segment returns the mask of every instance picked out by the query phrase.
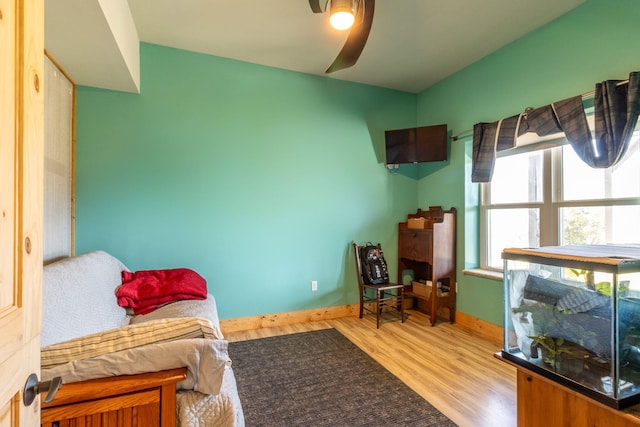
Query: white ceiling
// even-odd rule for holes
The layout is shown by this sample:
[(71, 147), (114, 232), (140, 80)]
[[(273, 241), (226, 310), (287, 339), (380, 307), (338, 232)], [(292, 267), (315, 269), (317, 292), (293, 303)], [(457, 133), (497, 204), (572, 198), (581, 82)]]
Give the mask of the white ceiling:
[[(416, 93), (576, 7), (586, 0), (377, 0), (370, 36), (359, 60), (353, 67), (333, 73), (328, 77)], [(329, 28), (327, 14), (312, 14), (307, 0), (128, 0), (133, 27), (141, 41), (322, 76), (343, 45), (346, 35)], [(108, 2), (121, 1), (126, 6), (126, 0), (46, 0), (45, 31), (45, 47), (78, 84), (121, 90), (136, 91), (128, 79), (138, 71), (123, 59), (122, 46), (110, 32), (115, 32), (119, 28), (102, 15)]]

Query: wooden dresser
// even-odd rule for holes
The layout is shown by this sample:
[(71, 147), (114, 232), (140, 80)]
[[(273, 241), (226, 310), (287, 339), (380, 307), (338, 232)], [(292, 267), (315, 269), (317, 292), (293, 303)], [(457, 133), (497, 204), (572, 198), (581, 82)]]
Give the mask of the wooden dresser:
[(165, 371), (135, 375), (112, 377), (66, 384), (61, 387), (52, 402), (42, 404), (41, 427), (89, 426), (94, 427), (118, 427), (122, 426), (141, 427), (174, 427), (176, 423), (176, 383), (186, 378), (186, 367)]
[[(432, 326), (436, 323), (439, 309), (447, 309), (450, 323), (455, 322), (456, 266), (455, 234), (456, 220), (456, 208), (445, 211), (440, 207), (430, 207), (429, 210), (419, 210), (414, 214), (409, 214), (406, 222), (399, 223), (398, 256), (398, 283), (403, 283), (403, 271), (412, 269), (415, 285), (406, 287), (404, 295), (413, 298), (418, 301), (418, 308), (424, 308), (429, 313)], [(423, 228), (409, 228), (418, 226)]]

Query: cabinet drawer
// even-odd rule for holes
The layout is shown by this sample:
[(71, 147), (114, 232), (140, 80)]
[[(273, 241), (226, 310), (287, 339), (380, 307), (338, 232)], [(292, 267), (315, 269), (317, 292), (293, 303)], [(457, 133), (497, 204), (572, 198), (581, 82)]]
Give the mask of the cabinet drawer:
[(399, 231), (399, 258), (403, 258), (416, 261), (432, 263), (432, 230), (430, 229), (423, 230), (411, 229), (408, 229)]

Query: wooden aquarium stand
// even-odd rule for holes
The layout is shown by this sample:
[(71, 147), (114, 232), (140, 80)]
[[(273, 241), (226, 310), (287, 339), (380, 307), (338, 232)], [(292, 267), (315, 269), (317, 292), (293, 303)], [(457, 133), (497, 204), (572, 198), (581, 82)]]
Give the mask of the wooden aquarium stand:
[(623, 410), (617, 410), (534, 372), (522, 366), (503, 358), (500, 353), (496, 353), (495, 357), (517, 367), (517, 427), (533, 427), (544, 426), (551, 427), (572, 426), (623, 427), (640, 426), (640, 405), (632, 406)]

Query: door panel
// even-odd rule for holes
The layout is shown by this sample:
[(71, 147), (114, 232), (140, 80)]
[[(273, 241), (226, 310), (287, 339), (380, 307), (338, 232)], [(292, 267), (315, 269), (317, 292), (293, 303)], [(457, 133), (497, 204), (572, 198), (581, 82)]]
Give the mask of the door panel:
[(29, 408), (22, 405), (22, 390), (29, 373), (39, 373), (39, 346), (42, 267), (43, 109), (44, 7), (43, 0), (0, 0), (0, 112), (0, 213), (0, 426), (35, 426), (39, 424), (39, 398)]
[(0, 12), (2, 16), (0, 23), (0, 51), (2, 55), (0, 62), (0, 90), (2, 106), (0, 117), (0, 136), (2, 143), (0, 147), (0, 216), (0, 277), (0, 313), (5, 313), (13, 308), (13, 294), (12, 271), (14, 263), (13, 254), (13, 241), (12, 236), (14, 228), (14, 213), (12, 208), (15, 195), (15, 176), (14, 172), (15, 164), (15, 80), (16, 76), (15, 19), (10, 18), (15, 15), (15, 3), (11, 0), (0, 0)]

